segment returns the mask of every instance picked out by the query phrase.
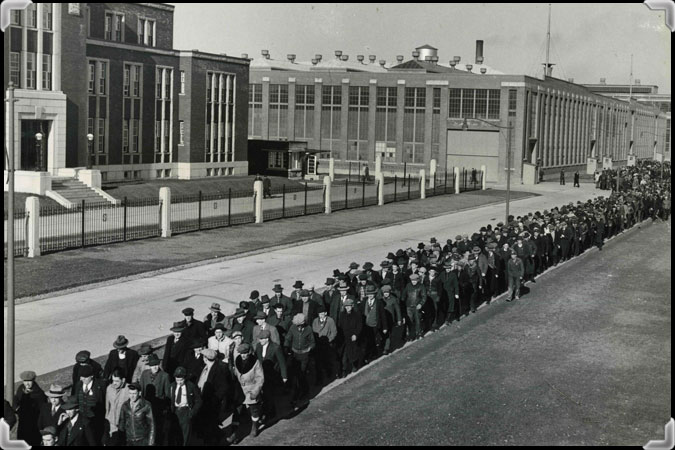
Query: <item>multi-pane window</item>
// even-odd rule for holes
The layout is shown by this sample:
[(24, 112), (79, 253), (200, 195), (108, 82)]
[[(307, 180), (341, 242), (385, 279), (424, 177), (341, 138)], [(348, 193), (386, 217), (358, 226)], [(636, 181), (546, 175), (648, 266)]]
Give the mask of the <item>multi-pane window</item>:
[(47, 54), (42, 54), (42, 90), (51, 90), (52, 82), (51, 84), (52, 70), (52, 59), (51, 55)]
[(146, 21), (147, 31), (147, 40), (146, 45), (153, 46), (155, 46), (155, 42), (154, 38), (155, 34), (155, 21), (153, 20), (148, 20)]
[(288, 108), (288, 85), (284, 84), (279, 85), (275, 84), (270, 84), (270, 91), (269, 114), (269, 138), (286, 138), (288, 135), (287, 130)]
[(11, 14), (11, 24), (14, 25), (21, 25), (21, 10), (13, 9), (10, 10)]
[(461, 118), (461, 110), (462, 90), (454, 88), (449, 90), (449, 118)]
[(138, 26), (137, 30), (138, 42), (140, 44), (144, 44), (145, 42), (145, 36), (146, 36), (145, 32), (146, 20), (144, 19), (140, 19), (139, 17), (138, 22)]
[(20, 84), (21, 78), (21, 60), (19, 52), (10, 52), (10, 81), (14, 83), (15, 87), (18, 88), (22, 85)]
[(98, 95), (106, 95), (107, 89), (107, 62), (99, 62), (98, 79), (99, 83), (98, 84)]
[(104, 39), (107, 40), (112, 40), (113, 15), (112, 13), (106, 13), (105, 15), (104, 30)]
[(313, 138), (314, 132), (314, 112), (315, 90), (313, 85), (296, 85), (296, 92), (295, 127), (295, 137), (309, 139)]
[(249, 136), (253, 136), (262, 137), (262, 84), (251, 84), (249, 87), (249, 99), (248, 118), (249, 128), (248, 132)]
[(396, 119), (397, 97), (397, 87), (378, 87), (376, 93), (376, 105), (375, 137), (376, 141), (385, 142), (395, 145), (396, 139)]
[(95, 63), (90, 62), (88, 65), (88, 91), (91, 95), (95, 93), (95, 77), (96, 67)]
[(173, 119), (172, 115), (173, 107), (172, 97), (173, 87), (173, 69), (169, 67), (161, 67), (157, 66), (155, 76), (156, 89), (155, 114), (156, 125), (155, 136), (155, 163), (162, 163), (173, 162), (174, 157), (171, 132), (173, 124)]
[(131, 119), (132, 130), (131, 151), (135, 153), (139, 152), (140, 146), (139, 138), (140, 124), (140, 119)]
[(132, 66), (132, 80), (133, 92), (133, 96), (138, 97), (140, 96), (140, 88), (141, 66)]
[(42, 28), (45, 30), (52, 30), (52, 3), (42, 3)]
[(440, 137), (440, 123), (441, 101), (441, 88), (433, 88), (433, 100), (432, 119), (431, 142), (431, 158), (436, 160), (438, 162), (439, 155)]
[[(234, 75), (217, 72), (207, 72), (207, 91), (205, 137), (205, 162), (225, 162), (234, 161), (234, 120), (235, 86), (236, 80)], [(286, 103), (289, 101), (286, 94)]]
[(32, 28), (36, 28), (37, 26), (37, 4), (33, 3), (30, 3), (28, 7), (25, 9), (26, 13), (26, 26)]
[(138, 43), (144, 45), (155, 46), (155, 20), (144, 18), (138, 18)]
[(108, 100), (107, 96), (108, 88), (107, 84), (108, 74), (108, 62), (99, 60), (88, 60), (89, 74), (89, 97), (87, 117), (90, 121), (90, 131), (94, 136), (93, 146), (94, 152), (93, 165), (104, 165), (108, 163), (108, 147), (107, 142), (108, 120)]
[(129, 153), (129, 120), (124, 118), (123, 123), (123, 132), (122, 137), (123, 153)]
[(475, 117), (483, 119), (487, 119), (487, 101), (488, 91), (485, 89), (476, 89), (475, 102)]
[(185, 71), (180, 71), (180, 89), (179, 94), (185, 94)]
[(462, 118), (470, 118), (474, 117), (475, 89), (463, 89), (462, 96)]
[(26, 89), (36, 89), (36, 54), (32, 52), (26, 52)]
[(124, 27), (124, 16), (120, 14), (115, 14), (113, 18), (113, 38), (115, 41), (122, 42), (123, 40), (122, 35)]
[(180, 120), (182, 121), (179, 121), (179, 145), (184, 145), (184, 138), (185, 132), (184, 121)]
[(98, 124), (97, 130), (98, 132), (98, 144), (97, 149), (99, 153), (104, 153), (105, 151), (105, 119), (101, 118), (99, 118), (97, 122)]
[(500, 89), (492, 89), (488, 91), (488, 119), (499, 119), (500, 113)]
[(347, 160), (354, 160), (367, 159), (366, 151), (368, 136), (369, 86), (351, 86), (349, 90), (348, 130), (348, 137)]
[(498, 119), (500, 106), (500, 90), (468, 89), (458, 89), (454, 88), (449, 90), (449, 107), (448, 112), (450, 118), (467, 118)]
[(124, 68), (123, 91), (124, 97), (123, 102), (123, 164), (132, 164), (141, 163), (140, 148), (140, 139), (142, 123), (141, 117), (142, 105), (141, 85), (142, 69), (142, 65), (130, 64), (125, 63)]
[(516, 115), (517, 101), (517, 92), (514, 88), (509, 90), (508, 107), (508, 116), (511, 117), (515, 117)]
[(129, 96), (130, 94), (130, 75), (131, 67), (130, 65), (126, 65), (124, 66), (123, 77), (123, 95), (125, 96)]
[(424, 163), (424, 137), (425, 115), (426, 88), (405, 88), (404, 118), (403, 129), (403, 162)]
[[(341, 116), (342, 86), (322, 86), (322, 103), (321, 126), (321, 134), (322, 140), (327, 140), (326, 145), (327, 149), (332, 151), (334, 146), (333, 140), (339, 140), (341, 133)], [(345, 159), (341, 155), (337, 155), (338, 159)]]

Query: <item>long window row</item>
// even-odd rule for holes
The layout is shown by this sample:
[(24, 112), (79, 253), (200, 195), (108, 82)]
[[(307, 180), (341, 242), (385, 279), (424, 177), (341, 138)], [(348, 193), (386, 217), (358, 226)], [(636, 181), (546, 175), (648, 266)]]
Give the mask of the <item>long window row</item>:
[(155, 70), (155, 138), (154, 142), (155, 150), (155, 163), (167, 163), (174, 162), (172, 133), (173, 125), (173, 69), (169, 67), (165, 67), (157, 66)]
[(32, 3), (24, 10), (11, 10), (10, 19), (10, 27), (5, 31), (9, 36), (9, 69), (10, 81), (14, 83), (15, 88), (48, 90), (52, 90), (53, 58), (53, 22), (52, 15), (53, 5), (49, 3), (38, 4)]
[(108, 141), (109, 111), (108, 83), (109, 77), (109, 62), (106, 60), (100, 60), (90, 59), (88, 62), (88, 74), (89, 78), (88, 89), (89, 98), (88, 105), (88, 133), (94, 136), (87, 151), (91, 151), (92, 165), (105, 165), (109, 164), (108, 157)]
[(141, 150), (140, 146), (142, 133), (142, 113), (143, 109), (142, 74), (142, 65), (125, 63), (123, 70), (123, 117), (122, 142), (123, 164), (138, 164), (142, 162)]
[(448, 112), (450, 118), (471, 118), (494, 119), (499, 119), (500, 103), (500, 89), (460, 89), (454, 88), (449, 90), (449, 101)]
[(234, 121), (235, 83), (235, 75), (217, 72), (207, 72), (205, 146), (205, 162), (219, 162), (234, 161)]

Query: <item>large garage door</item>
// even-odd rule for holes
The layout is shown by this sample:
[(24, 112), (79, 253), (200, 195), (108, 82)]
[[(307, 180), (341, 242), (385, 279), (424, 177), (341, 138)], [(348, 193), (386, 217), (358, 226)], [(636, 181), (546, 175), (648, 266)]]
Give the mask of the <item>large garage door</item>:
[(485, 165), (487, 170), (487, 182), (498, 182), (499, 150), (499, 143), (500, 133), (497, 131), (470, 131), (448, 130), (447, 143), (447, 163), (448, 167), (456, 167), (465, 168), (469, 170), (473, 168), (480, 170), (481, 165)]

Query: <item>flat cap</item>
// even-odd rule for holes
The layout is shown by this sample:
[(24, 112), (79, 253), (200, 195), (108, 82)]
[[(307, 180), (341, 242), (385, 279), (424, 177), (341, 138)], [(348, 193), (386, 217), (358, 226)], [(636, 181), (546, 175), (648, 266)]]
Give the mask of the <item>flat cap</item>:
[(409, 278), (410, 278), (411, 281), (418, 281), (419, 279), (419, 275), (418, 275), (414, 273), (412, 274), (411, 274)]
[(86, 377), (93, 376), (94, 373), (93, 368), (91, 365), (85, 365), (80, 368), (80, 369), (78, 373), (80, 378), (81, 377)]
[(302, 313), (297, 313), (292, 319), (292, 323), (295, 325), (300, 325), (305, 323), (305, 315)]
[(194, 313), (194, 309), (190, 307), (189, 307), (182, 310), (182, 314), (185, 316), (192, 316)]
[(269, 330), (267, 329), (265, 329), (260, 332), (259, 337), (260, 338), (262, 339), (267, 338), (269, 339), (271, 336), (271, 334)]
[(217, 356), (217, 351), (213, 349), (206, 349), (202, 351), (202, 355), (206, 356), (207, 359), (211, 361), (215, 360)]
[(25, 371), (20, 374), (20, 376), (21, 380), (26, 381), (34, 381), (36, 377), (36, 373), (33, 371)]
[(251, 352), (251, 346), (249, 343), (243, 342), (237, 348), (237, 352), (241, 354), (247, 354)]
[(259, 296), (259, 292), (257, 290), (253, 290), (250, 294), (249, 298), (250, 300), (254, 300), (258, 298)]
[(353, 306), (354, 304), (354, 303), (353, 299), (349, 298), (348, 298), (344, 301), (343, 305), (346, 306)]
[(388, 285), (383, 285), (381, 288), (382, 293), (391, 292), (392, 288), (391, 286), (387, 284)]
[(76, 362), (80, 363), (84, 363), (85, 362), (89, 359), (91, 354), (88, 350), (81, 350), (83, 351), (79, 351), (76, 355)]
[(365, 264), (364, 262), (363, 269), (366, 270), (371, 270), (373, 267), (374, 266), (372, 262), (366, 262)]
[(185, 378), (185, 377), (187, 374), (187, 372), (185, 368), (181, 366), (179, 366), (175, 369), (174, 373), (174, 377), (179, 378)]
[(40, 434), (43, 436), (48, 435), (57, 436), (57, 432), (56, 427), (52, 426), (48, 426), (41, 430), (40, 429)]

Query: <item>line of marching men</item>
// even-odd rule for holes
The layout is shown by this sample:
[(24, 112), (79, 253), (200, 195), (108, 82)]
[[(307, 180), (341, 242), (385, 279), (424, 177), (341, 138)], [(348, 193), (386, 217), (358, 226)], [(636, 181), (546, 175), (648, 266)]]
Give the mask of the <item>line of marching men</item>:
[[(428, 244), (389, 253), (376, 270), (374, 263), (352, 263), (343, 271), (336, 269), (321, 293), (297, 280), (288, 296), (278, 283), (267, 296), (253, 290), (248, 300), (242, 301), (233, 315), (225, 316), (214, 302), (204, 320), (196, 320), (194, 308), (182, 309), (183, 319), (173, 324), (161, 359), (147, 343), (133, 351), (124, 336), (118, 336), (103, 368), (84, 350), (77, 353), (69, 391), (55, 384), (46, 393), (35, 383), (35, 372), (24, 372), (13, 405), (19, 416), (18, 437), (33, 445), (208, 445), (237, 442), (246, 431), (242, 425), (250, 419), (252, 436), (287, 412), (306, 403), (313, 390), (344, 376), (412, 341), (463, 317), (507, 290), (507, 301), (518, 300), (523, 285), (548, 268), (575, 257), (595, 245), (601, 250), (605, 240), (647, 219), (668, 220), (670, 212), (670, 179), (655, 178), (654, 165), (643, 163), (626, 170), (630, 176), (637, 174), (641, 181), (611, 195), (508, 219), (508, 224), (487, 225), (472, 235), (459, 235), (442, 245), (433, 237)], [(5, 400), (5, 418), (13, 416), (11, 406)]]

